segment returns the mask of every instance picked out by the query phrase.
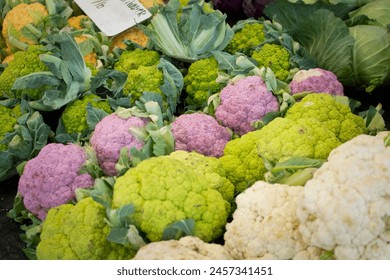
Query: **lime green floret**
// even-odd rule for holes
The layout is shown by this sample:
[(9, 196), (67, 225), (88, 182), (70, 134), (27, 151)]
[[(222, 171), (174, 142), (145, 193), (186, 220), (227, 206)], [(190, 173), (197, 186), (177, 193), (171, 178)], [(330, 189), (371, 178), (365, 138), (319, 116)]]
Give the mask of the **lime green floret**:
[(135, 212), (131, 217), (133, 224), (142, 231), (151, 242), (162, 240), (164, 230), (174, 223), (189, 219), (194, 221), (193, 235), (198, 237), (204, 241), (209, 242), (219, 237), (223, 234), (228, 215), (225, 202), (220, 192), (210, 186), (207, 180), (189, 166), (185, 165), (182, 161), (169, 156), (160, 156), (144, 160), (135, 167), (130, 169), (122, 176), (118, 177), (113, 189), (113, 195), (112, 208), (118, 208), (130, 204), (134, 204)]
[(258, 68), (265, 67), (269, 67), (274, 73), (277, 79), (284, 81), (287, 79), (289, 73), (290, 67), (290, 61), (289, 63), (290, 57), (289, 52), (282, 46), (275, 44), (264, 44), (262, 47), (256, 50), (252, 53), (252, 57), (258, 64)]
[[(7, 133), (11, 133), (14, 131), (14, 127), (17, 123), (17, 119), (21, 116), (22, 112), (21, 111), (20, 105), (14, 106), (16, 107), (11, 108), (1, 105), (0, 106), (0, 118), (1, 122), (0, 127), (0, 141), (2, 140)], [(0, 145), (0, 151), (4, 151), (7, 150), (7, 145), (1, 144)]]
[(131, 70), (139, 68), (141, 66), (150, 66), (159, 64), (160, 57), (159, 53), (155, 51), (151, 50), (143, 49), (136, 48), (135, 50), (128, 50), (123, 52), (116, 63), (114, 67), (116, 70), (121, 71), (127, 73)]
[(136, 69), (129, 70), (125, 86), (124, 85), (123, 94), (131, 96), (131, 103), (137, 100), (141, 97), (143, 92), (154, 92), (163, 95), (163, 91), (159, 88), (164, 84), (164, 79), (163, 72), (159, 69), (156, 64), (151, 66), (140, 66)]
[(338, 99), (327, 93), (313, 93), (306, 96), (300, 101), (294, 104), (286, 113), (285, 118), (293, 120), (298, 120), (304, 118), (313, 118), (321, 121), (322, 125), (333, 132), (341, 142), (345, 142), (359, 135), (367, 132), (365, 120), (361, 117), (352, 113), (350, 107), (337, 101)]
[(40, 238), (41, 240), (36, 249), (37, 259), (42, 260), (98, 260), (111, 259), (115, 260), (124, 259), (130, 259), (135, 255), (134, 251), (127, 249), (123, 246), (109, 242), (106, 238), (111, 230), (105, 220), (106, 214), (105, 208), (90, 197), (80, 200), (76, 205), (66, 204), (50, 209), (44, 222)]
[(64, 111), (61, 116), (62, 118), (63, 124), (68, 134), (75, 133), (81, 133), (88, 129), (87, 118), (87, 105), (91, 104), (92, 107), (101, 109), (108, 113), (113, 112), (107, 100), (103, 99), (95, 94), (89, 94), (82, 97), (82, 99), (76, 100), (66, 106)]
[(231, 54), (238, 52), (248, 55), (252, 54), (254, 48), (260, 45), (265, 39), (265, 34), (263, 28), (263, 24), (259, 23), (248, 23), (241, 29), (235, 32), (234, 36), (225, 49), (225, 51)]
[(188, 67), (188, 72), (184, 78), (184, 83), (187, 96), (185, 101), (187, 105), (193, 106), (197, 109), (202, 109), (207, 105), (207, 101), (209, 96), (220, 91), (222, 87), (221, 84), (217, 83), (216, 80), (218, 76), (218, 63), (214, 57), (208, 57), (210, 58), (201, 59), (194, 62)]
[(36, 46), (30, 46), (27, 51), (17, 51), (14, 55), (14, 59), (8, 63), (8, 65), (5, 69), (0, 76), (0, 96), (4, 97), (13, 98), (20, 98), (23, 96), (30, 100), (38, 100), (42, 97), (44, 92), (44, 88), (31, 89), (19, 90), (15, 93), (11, 93), (11, 89), (16, 79), (23, 76), (36, 72), (47, 71), (48, 69), (44, 63), (40, 60), (39, 55), (45, 53), (42, 47)]

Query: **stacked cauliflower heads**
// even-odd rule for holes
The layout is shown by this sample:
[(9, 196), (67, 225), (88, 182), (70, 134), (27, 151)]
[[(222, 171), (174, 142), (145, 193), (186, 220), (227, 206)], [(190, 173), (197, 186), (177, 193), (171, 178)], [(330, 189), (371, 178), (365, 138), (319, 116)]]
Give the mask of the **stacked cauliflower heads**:
[[(299, 45), (275, 22), (250, 19), (240, 21), (224, 34), (210, 34), (204, 30), (193, 35), (200, 56), (174, 55), (192, 42), (181, 42), (180, 38), (191, 39), (173, 31), (188, 27), (193, 14), (205, 20), (216, 15), (210, 1), (170, 0), (140, 1), (153, 15), (168, 24), (157, 31), (146, 21), (110, 38), (100, 32), (87, 15), (72, 10), (68, 1), (39, 0), (14, 6), (2, 17), (2, 64), (0, 68), (0, 181), (17, 171), (19, 178), (14, 208), (9, 213), (27, 232), (21, 237), (37, 259), (80, 260), (97, 259), (126, 260), (199, 259), (228, 260), (269, 259), (287, 260), (310, 259), (390, 259), (390, 133), (379, 125), (372, 131), (367, 119), (382, 119), (372, 111), (356, 114), (349, 105), (343, 85), (333, 72), (306, 64)], [(165, 42), (170, 48), (158, 44), (161, 29), (170, 36)]]

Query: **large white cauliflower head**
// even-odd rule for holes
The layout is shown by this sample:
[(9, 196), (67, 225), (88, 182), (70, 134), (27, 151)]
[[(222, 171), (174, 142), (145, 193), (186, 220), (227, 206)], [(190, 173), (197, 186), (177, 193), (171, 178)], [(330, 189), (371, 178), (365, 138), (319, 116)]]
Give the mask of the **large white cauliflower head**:
[(304, 243), (298, 230), (298, 221), (295, 214), (297, 203), (303, 191), (303, 187), (297, 186), (294, 187), (280, 184), (272, 184), (262, 181), (258, 181), (236, 197), (237, 208), (234, 213), (232, 222), (228, 223), (226, 227), (226, 232), (224, 236), (225, 242), (225, 247), (234, 259), (319, 259), (322, 251), (317, 248), (309, 247)]
[(336, 259), (390, 259), (390, 147), (385, 147), (384, 139), (390, 132), (380, 132), (377, 136), (360, 135), (338, 147), (331, 152), (326, 163), (315, 173), (313, 178), (307, 182), (297, 209), (297, 216), (300, 223), (300, 231), (304, 240), (311, 245), (333, 252)]

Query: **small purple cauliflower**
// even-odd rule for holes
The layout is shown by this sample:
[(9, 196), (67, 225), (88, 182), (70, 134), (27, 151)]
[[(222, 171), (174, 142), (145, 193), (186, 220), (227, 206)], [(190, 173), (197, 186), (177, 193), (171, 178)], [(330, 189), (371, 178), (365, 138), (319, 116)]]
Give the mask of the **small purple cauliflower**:
[(43, 147), (37, 156), (27, 162), (18, 183), (18, 192), (22, 198), (26, 209), (43, 221), (46, 217), (48, 210), (52, 208), (66, 203), (75, 198), (75, 190), (78, 188), (86, 188), (93, 187), (94, 180), (90, 174), (80, 174), (81, 168), (87, 159), (86, 151), (81, 147), (75, 144), (70, 144), (50, 143)]
[(289, 85), (290, 89), (290, 92), (293, 96), (295, 94), (307, 92), (320, 93), (327, 93), (333, 95), (344, 95), (344, 89), (342, 83), (338, 81), (337, 76), (332, 72), (324, 69), (318, 68), (313, 68), (308, 70), (299, 70), (294, 76), (292, 80)]
[(183, 114), (176, 118), (172, 123), (172, 132), (175, 142), (175, 150), (182, 150), (190, 152), (197, 152), (206, 156), (219, 157), (223, 155), (223, 151), (226, 144), (232, 138), (229, 129), (219, 124), (215, 118), (209, 115), (202, 113), (192, 113), (190, 114)]
[(235, 133), (240, 136), (254, 130), (253, 122), (261, 120), (268, 112), (274, 112), (279, 110), (279, 104), (277, 98), (267, 88), (264, 82), (260, 76), (249, 76), (239, 80), (233, 84), (229, 84), (223, 88), (220, 94), (220, 98), (221, 102), (217, 108), (215, 114), (217, 120), (223, 125), (231, 129)]
[(100, 166), (105, 174), (109, 176), (116, 176), (118, 173), (116, 166), (120, 156), (120, 150), (125, 147), (129, 148), (136, 147), (139, 151), (143, 146), (145, 142), (129, 130), (132, 128), (144, 128), (148, 122), (148, 119), (134, 116), (130, 116), (127, 118), (123, 118), (114, 113), (112, 113), (101, 120), (96, 126), (90, 140), (90, 143), (96, 154)]

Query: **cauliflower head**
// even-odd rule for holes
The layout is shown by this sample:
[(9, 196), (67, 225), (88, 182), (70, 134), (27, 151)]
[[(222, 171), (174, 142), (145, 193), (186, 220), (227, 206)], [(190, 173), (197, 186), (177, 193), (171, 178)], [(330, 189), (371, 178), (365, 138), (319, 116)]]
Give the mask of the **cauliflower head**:
[(324, 127), (324, 125), (319, 121), (313, 118), (303, 118), (294, 120), (278, 117), (262, 128), (259, 134), (259, 139), (256, 144), (258, 154), (262, 157), (273, 163), (275, 163), (286, 160), (294, 156), (304, 157), (318, 159), (326, 159), (332, 150), (341, 144), (341, 143), (333, 132)]
[(384, 145), (384, 139), (390, 132), (386, 131), (373, 136), (362, 134), (342, 144), (331, 152), (327, 161), (314, 173), (314, 177), (305, 184), (304, 191), (297, 208), (297, 217), (300, 223), (299, 229), (306, 243), (333, 252), (336, 259), (390, 259), (390, 232), (389, 228), (390, 220), (390, 147)]
[(342, 143), (349, 140), (356, 136), (367, 132), (365, 121), (362, 117), (352, 113), (349, 106), (339, 102), (329, 94), (325, 93), (313, 94), (306, 95), (301, 101), (295, 103), (286, 113), (285, 118), (293, 120), (298, 120), (304, 118), (313, 118), (319, 120), (325, 127), (333, 132)]
[(139, 249), (133, 259), (134, 260), (231, 260), (232, 258), (227, 251), (222, 245), (213, 243), (207, 243), (197, 237), (191, 236), (185, 236), (177, 240), (168, 240), (149, 243)]
[(188, 68), (188, 72), (184, 77), (184, 83), (185, 89), (187, 96), (185, 100), (185, 104), (196, 109), (202, 109), (207, 106), (207, 102), (209, 97), (214, 94), (220, 91), (223, 85), (216, 81), (218, 76), (219, 69), (217, 60), (213, 56), (206, 58), (197, 60), (191, 64)]
[(66, 204), (50, 209), (46, 219), (43, 224), (42, 231), (40, 235), (40, 241), (37, 247), (36, 252), (38, 260), (103, 260), (110, 259), (114, 260), (125, 259), (130, 259), (134, 256), (135, 252), (120, 245), (109, 242), (106, 238), (111, 230), (105, 220), (106, 214), (105, 208), (90, 197), (81, 200), (75, 204)]
[(122, 53), (119, 58), (114, 67), (116, 70), (121, 71), (127, 73), (131, 70), (139, 68), (141, 66), (150, 66), (157, 65), (159, 62), (160, 56), (158, 52), (153, 50), (143, 49), (137, 48), (133, 50), (127, 50)]
[(17, 39), (19, 41), (28, 45), (34, 45), (38, 43), (41, 32), (38, 30), (43, 30), (42, 26), (45, 20), (49, 14), (47, 8), (42, 4), (37, 2), (29, 4), (22, 3), (12, 8), (5, 16), (2, 25), (2, 35), (5, 39), (7, 47), (6, 52), (9, 54), (21, 49), (12, 44), (13, 39)]
[(318, 68), (314, 68), (306, 70), (301, 69), (294, 75), (292, 80), (289, 84), (290, 92), (292, 95), (301, 93), (306, 92), (323, 93), (327, 93), (333, 95), (344, 95), (344, 88), (341, 82), (338, 80), (336, 75), (332, 72), (324, 69)]
[(90, 144), (95, 152), (100, 166), (105, 174), (109, 176), (114, 176), (118, 174), (118, 172), (115, 167), (120, 157), (120, 150), (127, 147), (129, 150), (133, 147), (139, 150), (144, 145), (144, 141), (137, 136), (136, 134), (132, 133), (130, 129), (135, 128), (143, 128), (148, 124), (148, 119), (134, 116), (131, 116), (127, 118), (123, 118), (114, 113), (113, 113), (101, 119), (101, 121), (97, 123), (90, 139)]
[(15, 97), (20, 99), (22, 96), (26, 97), (30, 100), (39, 100), (43, 95), (44, 91), (44, 87), (31, 89), (19, 90), (14, 93), (10, 91), (14, 83), (17, 78), (33, 73), (43, 71), (47, 71), (48, 69), (46, 65), (39, 58), (40, 54), (46, 53), (46, 51), (43, 47), (39, 46), (30, 46), (27, 51), (19, 51), (15, 52), (12, 60), (8, 64), (8, 65), (0, 75), (0, 96), (4, 98), (11, 98)]
[(257, 154), (256, 143), (261, 134), (259, 129), (248, 133), (240, 137), (229, 141), (225, 147), (223, 156), (219, 158), (222, 165), (226, 172), (226, 177), (232, 182), (235, 187), (235, 193), (238, 194), (250, 186), (256, 181), (261, 179), (267, 171), (264, 165), (262, 158)]
[(253, 122), (261, 120), (268, 112), (275, 112), (279, 110), (279, 104), (277, 98), (267, 88), (261, 77), (257, 76), (247, 76), (232, 84), (229, 84), (222, 89), (220, 93), (220, 103), (217, 107), (215, 114), (217, 120), (223, 125), (229, 128), (238, 135), (243, 135), (254, 130)]
[(274, 73), (277, 79), (282, 81), (286, 81), (288, 77), (290, 68), (290, 55), (286, 48), (280, 45), (274, 44), (265, 44), (257, 49), (253, 51), (251, 56), (258, 64), (258, 68), (265, 67), (269, 67)]
[(225, 51), (231, 54), (234, 54), (238, 52), (247, 55), (251, 56), (254, 48), (258, 46), (265, 41), (265, 36), (264, 27), (262, 23), (258, 22), (250, 23), (245, 24), (243, 28), (236, 30), (233, 37), (227, 46), (226, 45)]
[(123, 49), (127, 49), (127, 45), (123, 42), (126, 40), (132, 41), (140, 46), (145, 48), (147, 45), (149, 41), (149, 37), (139, 28), (135, 26), (132, 27), (118, 34), (111, 38), (110, 50), (111, 49), (112, 50), (116, 48)]
[(151, 66), (140, 66), (136, 69), (132, 69), (128, 71), (128, 75), (123, 91), (124, 94), (129, 96), (132, 104), (142, 96), (143, 92), (154, 92), (159, 94), (165, 97), (160, 87), (164, 84), (164, 76), (162, 70), (160, 70), (156, 64)]
[(85, 164), (87, 158), (85, 150), (81, 147), (75, 144), (69, 144), (49, 143), (41, 149), (38, 155), (27, 162), (18, 183), (18, 191), (23, 200), (26, 209), (38, 217), (39, 219), (44, 220), (49, 209), (66, 203), (71, 200), (75, 199), (75, 190), (78, 188), (88, 188), (93, 186), (94, 180), (90, 174), (80, 174), (81, 167)]
[(110, 105), (107, 100), (101, 98), (95, 94), (88, 94), (79, 99), (67, 104), (61, 116), (64, 126), (68, 134), (75, 133), (82, 133), (88, 129), (87, 118), (87, 110), (86, 108), (89, 103), (92, 107), (100, 109), (108, 113), (112, 113), (112, 109)]
[(183, 162), (182, 163), (187, 165), (197, 172), (200, 176), (204, 176), (209, 183), (211, 187), (219, 191), (222, 195), (222, 196), (226, 201), (226, 207), (229, 214), (230, 212), (234, 197), (234, 186), (226, 177), (226, 172), (223, 167), (221, 163), (217, 158), (205, 156), (196, 152), (176, 151), (170, 154), (170, 156)]
[(172, 132), (175, 142), (175, 150), (182, 150), (190, 152), (194, 151), (207, 156), (218, 157), (222, 156), (226, 144), (231, 138), (231, 134), (227, 128), (219, 124), (215, 118), (209, 115), (202, 113), (192, 113), (190, 114), (183, 114), (177, 117), (172, 123)]
[[(7, 133), (11, 133), (14, 131), (14, 127), (17, 123), (18, 118), (22, 115), (22, 113), (20, 105), (17, 105), (11, 108), (3, 105), (0, 105), (0, 122), (1, 120), (0, 129), (0, 141), (3, 139)], [(8, 146), (9, 145), (3, 144), (0, 142), (0, 151), (3, 151), (7, 150)]]
[(208, 181), (191, 167), (179, 160), (169, 156), (160, 156), (146, 159), (127, 171), (124, 175), (117, 178), (113, 188), (112, 209), (119, 208), (124, 205), (133, 204), (136, 212), (131, 216), (132, 223), (143, 232), (150, 242), (160, 241), (166, 228), (176, 222), (189, 219), (194, 221), (193, 235), (200, 238), (205, 242), (209, 242), (221, 236), (224, 230), (228, 215), (225, 202), (220, 192), (210, 186)]
[(298, 229), (299, 223), (295, 213), (299, 199), (303, 191), (303, 186), (291, 186), (279, 184), (270, 184), (263, 181), (259, 181), (236, 197), (237, 208), (233, 214), (233, 220), (226, 225), (226, 231), (224, 235), (224, 247), (234, 259), (276, 259), (280, 260), (297, 259), (318, 259), (323, 251), (318, 248), (310, 246), (304, 242)]

